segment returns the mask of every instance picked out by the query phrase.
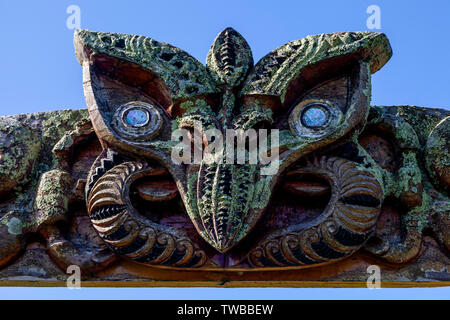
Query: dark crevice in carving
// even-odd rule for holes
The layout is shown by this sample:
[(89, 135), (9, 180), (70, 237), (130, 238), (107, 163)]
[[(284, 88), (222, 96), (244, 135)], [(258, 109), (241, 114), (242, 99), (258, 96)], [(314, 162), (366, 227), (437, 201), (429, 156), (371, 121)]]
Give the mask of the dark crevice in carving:
[(110, 206), (100, 207), (100, 208), (91, 214), (91, 219), (95, 220), (99, 220), (108, 218), (113, 216), (119, 213), (126, 208), (125, 207), (124, 205), (112, 205)]
[(334, 238), (340, 243), (346, 246), (358, 246), (362, 244), (366, 240), (367, 236), (366, 234), (359, 234), (351, 232), (346, 229), (342, 227), (339, 227), (335, 235), (334, 233)]
[(316, 263), (317, 262), (313, 260), (306, 256), (300, 247), (299, 246), (292, 250), (291, 249), (293, 256), (301, 262), (307, 265)]
[(178, 267), (188, 268), (192, 267), (196, 265), (200, 262), (201, 258), (202, 257), (197, 256), (193, 256), (191, 260), (186, 263), (178, 265), (180, 266)]
[(137, 237), (130, 245), (116, 249), (117, 253), (124, 255), (126, 255), (134, 252), (138, 250), (145, 244), (145, 240), (144, 240), (139, 237)]
[(120, 48), (125, 48), (125, 41), (124, 39), (120, 39), (115, 43), (115, 47)]
[(351, 142), (347, 142), (336, 148), (333, 152), (334, 153), (340, 157), (360, 164), (364, 162), (364, 157), (359, 154), (359, 151), (355, 143)]
[(121, 225), (113, 232), (109, 234), (104, 236), (104, 238), (105, 240), (114, 241), (122, 239), (126, 237), (129, 233), (125, 228), (123, 225)]
[(161, 58), (166, 61), (170, 61), (175, 55), (174, 53), (168, 53), (166, 52), (161, 54)]
[[(170, 258), (166, 260), (166, 261), (162, 263), (165, 265), (171, 266), (169, 265), (174, 265), (184, 257), (185, 254), (186, 253), (178, 250), (174, 250), (174, 251), (170, 257)], [(194, 258), (193, 260), (195, 260)]]
[(152, 249), (146, 255), (135, 260), (135, 261), (140, 262), (151, 262), (160, 256), (163, 251), (164, 251), (165, 247), (161, 245), (156, 241)]
[(322, 241), (321, 241), (317, 243), (312, 243), (311, 246), (316, 253), (320, 256), (329, 259), (337, 259), (345, 256), (347, 253), (337, 251), (332, 248), (324, 242)]
[(360, 195), (354, 195), (346, 197), (340, 199), (341, 202), (345, 204), (362, 206), (375, 208), (379, 206), (380, 205), (380, 201), (372, 196), (363, 194), (358, 194)]

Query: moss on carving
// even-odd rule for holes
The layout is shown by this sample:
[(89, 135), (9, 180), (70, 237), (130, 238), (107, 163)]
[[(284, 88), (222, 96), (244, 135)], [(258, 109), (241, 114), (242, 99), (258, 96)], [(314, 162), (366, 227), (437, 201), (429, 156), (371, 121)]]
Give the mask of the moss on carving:
[(450, 116), (444, 119), (433, 129), (428, 138), (425, 148), (425, 164), (429, 174), (435, 184), (442, 187), (448, 191), (450, 191), (450, 122)]
[(74, 39), (78, 60), (82, 63), (85, 55), (84, 50), (92, 51), (96, 53), (100, 53), (131, 62), (143, 67), (159, 76), (165, 83), (171, 92), (172, 97), (175, 99), (189, 98), (204, 94), (211, 94), (216, 92), (215, 83), (204, 66), (194, 58), (182, 50), (163, 42), (159, 42), (155, 40), (141, 36), (130, 35), (115, 33), (92, 32), (87, 30), (79, 30), (75, 32)]
[(389, 60), (392, 54), (389, 42), (384, 34), (378, 33), (356, 32), (340, 33), (324, 34), (306, 37), (302, 39), (290, 42), (276, 49), (264, 57), (257, 63), (245, 82), (242, 92), (243, 95), (252, 94), (267, 94), (276, 96), (280, 96), (282, 102), (284, 102), (285, 95), (288, 87), (295, 78), (299, 76), (302, 70), (307, 67), (334, 57), (349, 55), (356, 53), (355, 57), (362, 60), (366, 59), (370, 60), (372, 74), (379, 69)]
[[(340, 33), (312, 36), (289, 43), (275, 50), (260, 61), (253, 70), (251, 52), (245, 40), (231, 29), (226, 29), (216, 40), (209, 54), (207, 68), (178, 48), (143, 37), (119, 34), (77, 31), (75, 37), (78, 58), (83, 64), (96, 62), (91, 58), (99, 54), (115, 58), (108, 60), (120, 64), (127, 61), (148, 69), (160, 88), (172, 103), (174, 114), (182, 114), (172, 121), (172, 130), (182, 127), (191, 127), (199, 120), (203, 129), (251, 129), (261, 122), (275, 122), (280, 128), (280, 147), (284, 153), (280, 165), (283, 170), (294, 164), (316, 161), (316, 150), (321, 155), (325, 154), (335, 142), (355, 144), (359, 151), (355, 159), (342, 158), (326, 164), (333, 167), (330, 171), (350, 168), (361, 171), (357, 174), (375, 177), (383, 187), (384, 195), (376, 185), (376, 198), (363, 193), (364, 186), (358, 188), (358, 192), (340, 200), (349, 202), (349, 214), (361, 217), (363, 209), (353, 211), (351, 205), (372, 206), (375, 213), (371, 219), (375, 224), (382, 196), (392, 196), (406, 204), (405, 196), (421, 198), (421, 202), (407, 204), (408, 211), (402, 218), (409, 232), (411, 228), (420, 233), (428, 226), (434, 200), (427, 191), (422, 191), (422, 181), (426, 179), (416, 155), (423, 150), (424, 133), (431, 131), (436, 119), (434, 114), (423, 121), (411, 110), (379, 108), (373, 113), (392, 135), (400, 155), (400, 165), (397, 172), (392, 173), (378, 167), (376, 163), (358, 144), (358, 136), (367, 118), (370, 95), (370, 73), (376, 71), (390, 58), (391, 50), (386, 36), (376, 33)], [(202, 162), (200, 166), (175, 166), (168, 160), (176, 141), (168, 141), (168, 128), (158, 141), (120, 141), (141, 148), (142, 153), (124, 154), (124, 158), (139, 157), (139, 161), (162, 161), (173, 174), (184, 201), (187, 212), (201, 236), (219, 251), (223, 253), (245, 237), (267, 207), (272, 195), (272, 188), (281, 175), (268, 176), (260, 175), (258, 165), (233, 165), (227, 162), (212, 166)], [(70, 152), (89, 120), (87, 112), (68, 110), (21, 117), (21, 121), (32, 123), (36, 118), (40, 124), (23, 128), (39, 133), (38, 137), (18, 138), (20, 148), (3, 152), (4, 173), (12, 171), (13, 164), (22, 159), (27, 160), (23, 168), (14, 173), (29, 177), (32, 184), (15, 186), (17, 194), (14, 205), (24, 208), (2, 218), (10, 234), (21, 235), (25, 229), (36, 231), (42, 226), (66, 218), (69, 199), (75, 183), (67, 169), (66, 161), (71, 156)], [(359, 64), (358, 74), (349, 81), (354, 96), (345, 96), (350, 103), (343, 108), (327, 109), (333, 121), (318, 134), (304, 134), (286, 129), (284, 108), (288, 108), (288, 91), (302, 81), (303, 70), (316, 67), (321, 73), (332, 58), (342, 58), (343, 63)], [(447, 141), (439, 135), (429, 139), (429, 152), (437, 154)], [(100, 174), (111, 173), (111, 179), (116, 179), (109, 166), (117, 165), (112, 161), (95, 168)], [(328, 253), (317, 249), (316, 254), (330, 260), (335, 258), (329, 253), (336, 249), (332, 244)], [(322, 241), (326, 232), (336, 232), (336, 224), (330, 229), (321, 231), (313, 236)], [(448, 153), (438, 160), (446, 166), (450, 162)], [(246, 103), (244, 109), (239, 98), (246, 95), (252, 96)], [(104, 140), (108, 148), (114, 149), (116, 142)], [(360, 238), (362, 232), (355, 229), (354, 238)], [(27, 145), (29, 140), (37, 143), (33, 148)], [(147, 226), (155, 227), (157, 222), (149, 222)], [(106, 101), (107, 109), (115, 105)], [(34, 208), (29, 207), (34, 198)], [(417, 136), (415, 130), (423, 131)], [(376, 184), (371, 177), (369, 183)], [(170, 227), (159, 226), (162, 230)], [(315, 159), (304, 159), (311, 156)], [(143, 217), (140, 223), (145, 224)]]
[(425, 192), (423, 192), (422, 197), (422, 205), (415, 208), (411, 210), (405, 215), (404, 220), (406, 226), (415, 228), (421, 235), (424, 229), (429, 226), (430, 221), (430, 217), (436, 213), (436, 211), (432, 209), (434, 200)]
[(40, 225), (44, 223), (52, 223), (56, 221), (66, 219), (65, 213), (67, 213), (69, 198), (75, 185), (73, 179), (69, 173), (63, 170), (55, 169), (44, 173), (41, 177), (39, 182), (39, 186), (35, 202), (35, 209), (39, 211), (36, 217), (36, 224)]
[(420, 107), (414, 106), (405, 105), (401, 106), (395, 106), (379, 107), (380, 110), (383, 110), (383, 114), (389, 114), (397, 117), (407, 122), (414, 130), (418, 138), (421, 145), (425, 145), (426, 142), (431, 132), (442, 119), (447, 116), (450, 116), (450, 111), (446, 110)]
[(251, 50), (245, 39), (237, 32), (231, 28), (227, 28), (217, 36), (207, 56), (207, 66), (210, 73), (219, 86), (224, 86), (229, 88), (239, 86), (242, 82), (250, 69), (253, 65), (253, 59)]
[(31, 127), (25, 123), (22, 123), (15, 119), (11, 118), (3, 118), (0, 122), (0, 193), (9, 191), (19, 184), (27, 182), (31, 171), (41, 147), (41, 143), (38, 137)]
[[(86, 110), (64, 110), (50, 112), (22, 115), (15, 117), (0, 117), (0, 135), (3, 139), (1, 145), (2, 149), (0, 163), (0, 178), (4, 192), (13, 192), (14, 196), (12, 200), (5, 208), (7, 212), (2, 218), (1, 223), (7, 225), (10, 230), (15, 233), (36, 232), (41, 224), (48, 222), (56, 215), (57, 206), (55, 195), (65, 193), (64, 198), (71, 194), (67, 187), (63, 189), (59, 179), (47, 183), (36, 200), (41, 206), (46, 208), (47, 214), (35, 214), (33, 207), (41, 175), (46, 172), (58, 167), (59, 163), (51, 151), (54, 145), (67, 133), (76, 129), (78, 124), (90, 121)], [(7, 183), (8, 178), (16, 183), (12, 185)]]

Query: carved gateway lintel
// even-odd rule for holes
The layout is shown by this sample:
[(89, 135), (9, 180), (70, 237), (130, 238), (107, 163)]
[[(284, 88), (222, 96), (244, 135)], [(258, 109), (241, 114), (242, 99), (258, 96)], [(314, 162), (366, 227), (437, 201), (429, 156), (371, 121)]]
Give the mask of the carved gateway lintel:
[[(65, 111), (0, 118), (0, 266), (0, 278), (19, 276), (23, 266), (39, 260), (49, 278), (51, 273), (58, 278), (68, 265), (80, 265), (86, 279), (101, 279), (219, 280), (225, 277), (232, 280), (362, 280), (366, 273), (356, 276), (354, 270), (375, 263), (387, 268), (389, 281), (397, 279), (448, 281), (450, 218), (449, 139), (450, 111), (412, 107), (370, 107), (370, 76), (388, 61), (392, 53), (386, 36), (380, 33), (352, 32), (318, 35), (291, 42), (273, 51), (254, 65), (250, 47), (242, 36), (228, 27), (214, 40), (205, 66), (180, 49), (145, 37), (82, 30), (75, 33), (76, 54), (83, 68), (83, 83), (88, 111)], [(228, 149), (214, 158), (181, 163), (173, 155), (180, 142), (173, 139), (174, 132), (183, 129), (188, 134), (184, 138), (202, 153), (212, 146), (225, 148), (226, 141), (208, 139), (208, 129), (224, 136), (231, 132), (265, 129), (278, 132), (277, 140), (271, 136), (268, 157), (278, 153), (276, 170), (267, 175), (267, 162), (247, 163), (235, 162)], [(240, 147), (232, 142), (233, 156)], [(39, 259), (30, 258), (30, 254), (44, 254)], [(250, 156), (251, 140), (244, 149)]]

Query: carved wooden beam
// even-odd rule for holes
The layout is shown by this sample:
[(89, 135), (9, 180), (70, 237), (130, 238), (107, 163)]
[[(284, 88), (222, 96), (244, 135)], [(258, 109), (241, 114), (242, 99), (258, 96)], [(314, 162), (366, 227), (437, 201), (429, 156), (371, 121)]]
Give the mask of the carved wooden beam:
[[(145, 37), (83, 30), (75, 33), (76, 53), (82, 67), (87, 110), (69, 110), (0, 117), (0, 285), (65, 285), (67, 266), (76, 265), (81, 269), (83, 284), (89, 286), (366, 286), (369, 265), (380, 266), (382, 286), (431, 286), (450, 285), (450, 136), (450, 111), (409, 106), (370, 107), (371, 74), (379, 70), (393, 54), (386, 36), (380, 33), (352, 32), (317, 35), (291, 42), (271, 52), (254, 65), (250, 47), (243, 37), (229, 27), (214, 40), (205, 66), (180, 49)], [(250, 133), (277, 132), (268, 139)], [(255, 154), (256, 163), (250, 161), (255, 146), (266, 155)]]

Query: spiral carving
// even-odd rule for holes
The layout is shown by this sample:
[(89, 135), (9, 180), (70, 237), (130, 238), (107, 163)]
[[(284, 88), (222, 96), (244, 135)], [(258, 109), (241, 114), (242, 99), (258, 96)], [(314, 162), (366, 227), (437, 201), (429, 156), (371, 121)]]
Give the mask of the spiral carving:
[(152, 170), (145, 163), (135, 162), (125, 162), (112, 168), (97, 180), (88, 195), (87, 202), (88, 210), (92, 224), (100, 236), (117, 254), (142, 263), (154, 265), (163, 265), (175, 267), (199, 267), (205, 264), (207, 260), (204, 251), (198, 249), (194, 243), (180, 232), (146, 220), (138, 215), (129, 198), (130, 186), (137, 178), (144, 176)]
[(331, 184), (332, 193), (329, 203), (320, 217), (308, 225), (278, 232), (262, 242), (249, 253), (248, 259), (251, 266), (256, 267), (281, 267), (314, 265), (329, 262), (347, 257), (359, 249), (369, 237), (376, 224), (382, 201), (383, 192), (379, 182), (372, 174), (354, 162), (345, 159), (334, 157), (316, 158), (309, 162), (306, 167), (302, 168), (297, 172), (320, 175)]

